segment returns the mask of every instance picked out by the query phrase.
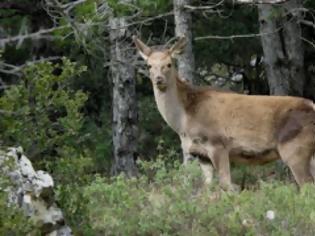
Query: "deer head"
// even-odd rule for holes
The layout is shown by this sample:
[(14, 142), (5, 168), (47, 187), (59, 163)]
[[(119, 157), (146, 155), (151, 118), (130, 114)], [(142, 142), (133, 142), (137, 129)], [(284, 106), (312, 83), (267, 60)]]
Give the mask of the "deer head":
[(149, 71), (151, 81), (153, 85), (157, 87), (160, 91), (164, 92), (169, 87), (176, 83), (175, 78), (176, 74), (175, 63), (173, 59), (182, 52), (186, 44), (186, 37), (181, 37), (173, 46), (168, 49), (160, 50), (155, 50), (148, 46), (135, 36), (133, 36), (133, 40), (142, 58), (146, 61)]

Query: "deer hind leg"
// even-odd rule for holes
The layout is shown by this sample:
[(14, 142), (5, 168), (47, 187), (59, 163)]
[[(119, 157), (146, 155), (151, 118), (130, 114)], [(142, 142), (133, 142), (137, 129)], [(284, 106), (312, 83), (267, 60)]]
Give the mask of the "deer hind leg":
[(315, 181), (315, 153), (314, 153), (311, 158), (310, 163), (310, 171), (314, 181)]
[(312, 169), (312, 158), (314, 154), (314, 145), (313, 141), (314, 137), (306, 136), (302, 136), (306, 134), (301, 133), (296, 137), (294, 139), (282, 144), (279, 144), (278, 149), (280, 155), (282, 160), (287, 164), (291, 171), (298, 185), (301, 186), (306, 183), (315, 182), (313, 177), (311, 167)]
[(279, 131), (278, 136), (278, 151), (282, 160), (288, 165), (292, 172), (295, 179), (299, 186), (301, 186), (305, 183), (314, 182), (313, 174), (315, 170), (312, 170), (314, 166), (315, 140), (315, 110), (304, 109), (296, 111), (292, 110), (289, 114), (288, 119), (283, 126)]

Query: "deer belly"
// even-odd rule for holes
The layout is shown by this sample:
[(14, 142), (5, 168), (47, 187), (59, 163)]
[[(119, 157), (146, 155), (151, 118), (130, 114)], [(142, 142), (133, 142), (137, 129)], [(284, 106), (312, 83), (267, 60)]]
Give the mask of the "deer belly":
[(259, 153), (249, 152), (233, 152), (233, 150), (230, 154), (230, 160), (235, 163), (238, 163), (252, 165), (261, 165), (266, 164), (272, 161), (274, 161), (278, 159), (280, 159), (280, 157), (277, 151), (275, 150), (267, 150)]

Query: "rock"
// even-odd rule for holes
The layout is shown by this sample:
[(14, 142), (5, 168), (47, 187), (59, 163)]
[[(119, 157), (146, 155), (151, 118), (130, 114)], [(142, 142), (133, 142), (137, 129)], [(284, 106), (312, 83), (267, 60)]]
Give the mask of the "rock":
[(0, 190), (8, 192), (8, 204), (15, 204), (22, 208), (27, 216), (31, 217), (36, 224), (43, 230), (43, 235), (69, 236), (73, 234), (68, 226), (64, 225), (64, 217), (61, 210), (54, 201), (53, 190), (54, 182), (51, 176), (43, 170), (35, 171), (30, 160), (23, 154), (22, 148), (10, 148), (8, 152), (0, 151), (0, 171), (3, 175), (8, 177), (11, 183), (6, 189), (0, 189)]
[(268, 210), (266, 213), (266, 218), (270, 220), (273, 220), (275, 217), (275, 212), (271, 210)]
[(262, 57), (264, 56), (260, 56), (254, 55), (251, 57), (250, 64), (249, 62), (250, 66), (255, 67), (262, 63), (263, 63), (264, 58)]
[(217, 80), (217, 77), (214, 75), (209, 75), (205, 76), (204, 80), (208, 82), (212, 83)]
[(218, 77), (216, 81), (215, 80), (213, 84), (215, 84), (213, 85), (219, 87), (223, 87), (225, 84), (227, 80), (227, 79), (222, 77)]
[(231, 80), (234, 82), (238, 82), (237, 83), (242, 81), (243, 79), (243, 74), (239, 73), (233, 73), (232, 78), (231, 76)]

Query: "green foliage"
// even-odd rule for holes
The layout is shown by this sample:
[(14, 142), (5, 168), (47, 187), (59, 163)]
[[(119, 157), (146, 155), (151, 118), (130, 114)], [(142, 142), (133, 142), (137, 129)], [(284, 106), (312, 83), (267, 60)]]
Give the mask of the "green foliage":
[(103, 124), (101, 127), (98, 127), (93, 120), (87, 120), (85, 123), (81, 132), (84, 134), (90, 134), (86, 143), (87, 149), (87, 156), (91, 156), (95, 164), (94, 171), (101, 173), (109, 173), (110, 171), (112, 151), (112, 141), (111, 122), (110, 117), (107, 117), (111, 114), (108, 112), (102, 112), (98, 118), (102, 120)]
[(74, 90), (70, 87), (72, 80), (76, 78), (86, 70), (86, 67), (79, 66), (67, 59), (63, 59), (62, 63), (58, 64), (54, 64), (46, 62), (30, 66), (25, 69), (24, 74), (23, 81), (7, 89), (2, 97), (0, 97), (0, 107), (8, 112), (6, 115), (0, 118), (0, 124), (2, 133), (2, 137), (6, 145), (21, 145), (25, 150), (27, 156), (32, 159), (38, 158), (32, 163), (39, 168), (43, 168), (53, 175), (55, 183), (57, 183), (56, 198), (60, 203), (61, 207), (67, 209), (65, 215), (72, 215), (70, 223), (75, 222), (80, 222), (83, 205), (83, 203), (80, 199), (79, 188), (90, 180), (89, 173), (93, 171), (94, 161), (87, 157), (88, 153), (92, 155), (91, 151), (87, 151), (85, 145), (92, 135), (88, 132), (81, 133), (82, 128), (85, 121), (81, 110), (87, 98), (86, 94), (79, 90)]
[(149, 16), (153, 14), (159, 14), (168, 10), (170, 10), (170, 9), (172, 5), (172, 1), (168, 0), (158, 0), (154, 1), (150, 0), (137, 0), (136, 3), (136, 4), (142, 11), (142, 15), (145, 16)]
[(97, 16), (96, 11), (97, 8), (96, 7), (98, 2), (101, 2), (98, 0), (88, 0), (83, 3), (84, 4), (79, 4), (74, 10), (78, 20), (80, 21), (84, 21), (88, 19), (94, 18)]
[[(64, 214), (68, 224), (69, 224), (74, 232), (74, 235), (96, 235), (94, 234), (90, 234), (91, 228), (90, 224), (87, 220), (88, 215), (87, 214), (89, 210), (88, 205), (89, 199), (82, 196), (85, 186), (87, 186), (85, 182), (77, 175), (77, 180), (71, 184), (70, 183), (66, 184), (58, 185), (55, 191), (55, 196), (58, 203)], [(86, 181), (86, 176), (85, 179)]]
[(77, 148), (83, 140), (77, 135), (82, 126), (83, 118), (80, 110), (88, 97), (81, 91), (74, 91), (69, 88), (70, 79), (80, 75), (86, 68), (80, 67), (64, 58), (61, 64), (54, 65), (48, 62), (28, 66), (24, 71), (23, 81), (8, 88), (0, 99), (0, 108), (6, 111), (5, 115), (0, 118), (0, 123), (3, 139), (6, 145), (21, 145), (27, 153), (28, 157), (33, 158), (37, 157), (46, 158), (58, 156), (66, 156), (77, 152)]
[[(144, 175), (137, 179), (127, 179), (122, 176), (110, 179), (98, 176), (90, 185), (80, 189), (80, 193), (86, 203), (84, 215), (86, 224), (89, 225), (88, 232), (92, 235), (258, 235), (289, 235), (293, 234), (304, 235), (314, 235), (315, 211), (313, 207), (315, 203), (315, 188), (311, 185), (304, 186), (299, 192), (294, 185), (280, 182), (267, 183), (262, 181), (255, 191), (245, 190), (239, 194), (221, 191), (217, 186), (204, 186), (201, 173), (196, 162), (185, 167), (175, 163), (171, 164), (160, 160), (155, 162), (141, 162), (140, 166)], [(268, 218), (267, 211), (271, 211), (275, 214), (273, 219)]]
[(132, 4), (130, 4), (120, 0), (108, 0), (107, 2), (109, 6), (112, 10), (114, 14), (114, 16), (120, 17), (132, 14), (132, 13), (135, 9)]
[(35, 235), (39, 235), (37, 229), (36, 229), (34, 224), (31, 222), (29, 218), (27, 218), (21, 210), (13, 206), (8, 206), (7, 200), (7, 196), (3, 193), (5, 192), (0, 192), (0, 209), (1, 207), (0, 216), (0, 235), (29, 235), (27, 234)]
[[(114, 235), (152, 235), (162, 233), (164, 228), (171, 228), (171, 224), (166, 217), (165, 212), (168, 208), (173, 208), (175, 212), (183, 210), (188, 211), (187, 214), (193, 214), (193, 209), (190, 208), (187, 200), (190, 199), (190, 193), (195, 190), (199, 185), (201, 177), (196, 164), (192, 165), (188, 169), (182, 168), (175, 164), (175, 168), (169, 169), (166, 167), (165, 162), (159, 161), (155, 163), (150, 163), (144, 162), (142, 166), (146, 169), (146, 172), (155, 171), (154, 182), (150, 182), (149, 179), (144, 176), (138, 179), (126, 179), (122, 176), (109, 180), (98, 177), (95, 182), (85, 189), (84, 196), (89, 199), (88, 207), (89, 211), (88, 215), (90, 224), (97, 234)], [(177, 203), (172, 200), (179, 198), (181, 195), (183, 201)], [(103, 207), (99, 207), (99, 202), (102, 202)]]
[(0, 235), (34, 235), (39, 235), (39, 230), (35, 227), (35, 223), (31, 221), (28, 217), (26, 217), (23, 211), (15, 205), (11, 204), (8, 204), (8, 193), (2, 190), (5, 189), (9, 186), (10, 181), (2, 175), (0, 175), (0, 231)]
[[(73, 81), (87, 69), (64, 58), (60, 64), (54, 64), (47, 62), (28, 66), (24, 71), (23, 80), (19, 83), (8, 88), (0, 99), (0, 109), (6, 110), (6, 114), (0, 118), (0, 124), (2, 133), (2, 137), (5, 145), (20, 145), (25, 149), (27, 157), (37, 160), (32, 162), (39, 168), (43, 168), (53, 175), (56, 185), (56, 199), (65, 210), (65, 214), (69, 219), (69, 223), (82, 223), (85, 202), (80, 198), (80, 188), (91, 180), (89, 173), (93, 172), (94, 162), (91, 158), (87, 157), (89, 154), (93, 155), (92, 151), (87, 149), (86, 143), (92, 138), (90, 132), (86, 130), (82, 132), (85, 120), (81, 111), (87, 99), (87, 95), (80, 90), (75, 90), (71, 88)], [(10, 223), (12, 220), (5, 220)]]

